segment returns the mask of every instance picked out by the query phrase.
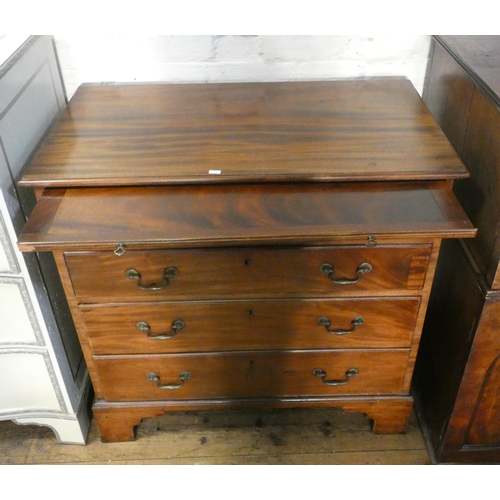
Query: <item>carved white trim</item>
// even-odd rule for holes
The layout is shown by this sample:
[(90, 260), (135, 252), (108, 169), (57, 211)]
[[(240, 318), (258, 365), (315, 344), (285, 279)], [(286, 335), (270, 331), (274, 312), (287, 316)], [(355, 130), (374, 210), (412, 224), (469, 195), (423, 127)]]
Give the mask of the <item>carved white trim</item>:
[(51, 410), (44, 408), (29, 408), (31, 409), (14, 410), (10, 409), (4, 410), (0, 410), (0, 420), (10, 420), (16, 418), (36, 417), (40, 418), (49, 417), (59, 417), (64, 414), (58, 410)]
[(19, 274), (20, 270), (9, 238), (8, 237), (7, 228), (3, 219), (2, 215), (0, 213), (0, 243), (6, 256), (8, 265), (9, 267), (5, 269), (0, 268), (0, 273), (11, 274)]
[(49, 376), (62, 412), (67, 413), (68, 411), (64, 398), (63, 394), (61, 390), (55, 370), (53, 366), (52, 361), (48, 353), (46, 351), (43, 355)]

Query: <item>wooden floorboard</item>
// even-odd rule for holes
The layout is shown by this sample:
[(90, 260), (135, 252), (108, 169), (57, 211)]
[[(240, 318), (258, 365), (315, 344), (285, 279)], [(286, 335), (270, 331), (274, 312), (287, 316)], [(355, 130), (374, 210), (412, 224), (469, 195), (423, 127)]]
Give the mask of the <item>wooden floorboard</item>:
[(367, 464), (392, 465), (402, 464), (415, 465), (431, 463), (421, 432), (413, 413), (407, 433), (387, 436), (372, 434), (369, 421), (361, 414), (345, 413), (338, 409), (299, 409), (268, 412), (249, 411), (224, 413), (212, 412), (182, 413), (167, 414), (159, 418), (145, 420), (138, 426), (136, 442), (101, 444), (95, 423), (92, 423), (86, 446), (59, 444), (50, 429), (36, 426), (19, 426), (9, 421), (0, 422), (0, 464), (115, 464), (187, 465), (191, 464), (292, 465), (344, 465)]

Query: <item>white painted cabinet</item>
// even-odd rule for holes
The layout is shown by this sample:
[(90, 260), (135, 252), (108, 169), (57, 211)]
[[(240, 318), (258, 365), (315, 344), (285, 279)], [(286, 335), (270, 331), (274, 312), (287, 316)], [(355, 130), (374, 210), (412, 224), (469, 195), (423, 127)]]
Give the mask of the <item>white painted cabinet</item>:
[[(90, 420), (88, 406), (91, 388), (87, 371), (54, 264), (48, 255), (23, 255), (16, 248), (17, 235), (21, 230), (35, 203), (35, 195), (29, 190), (21, 190), (16, 185), (26, 164), (65, 103), (64, 89), (58, 69), (55, 51), (51, 36), (35, 36), (27, 38), (10, 56), (0, 58), (0, 420), (12, 420), (20, 424), (34, 424), (47, 426), (53, 429), (58, 440), (64, 443), (85, 444)], [(7, 40), (0, 37), (0, 55), (2, 43)]]

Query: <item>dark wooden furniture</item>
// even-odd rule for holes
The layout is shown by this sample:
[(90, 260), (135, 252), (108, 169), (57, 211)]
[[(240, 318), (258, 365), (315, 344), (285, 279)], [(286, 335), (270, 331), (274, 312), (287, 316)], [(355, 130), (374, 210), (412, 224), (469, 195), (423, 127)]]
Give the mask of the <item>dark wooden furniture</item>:
[(441, 239), (474, 237), (475, 232), (451, 190), (451, 180), (469, 175), (411, 84), (402, 78), (365, 81), (201, 85), (82, 86), (25, 174), (21, 184), (39, 189), (39, 202), (18, 243), (24, 251), (50, 251), (55, 255), (97, 396), (93, 409), (103, 441), (133, 440), (133, 428), (142, 420), (168, 411), (215, 408), (333, 406), (368, 414), (378, 433), (403, 432), (413, 404), (409, 389)]
[(444, 243), (436, 275), (437, 286), (432, 293), (415, 374), (414, 391), (417, 398), (419, 415), (428, 432), (429, 440), (438, 462), (500, 462), (500, 246), (499, 230), (500, 215), (500, 36), (440, 36), (433, 39), (423, 99), (471, 173), (470, 179), (455, 181), (454, 192), (479, 232), (476, 239)]

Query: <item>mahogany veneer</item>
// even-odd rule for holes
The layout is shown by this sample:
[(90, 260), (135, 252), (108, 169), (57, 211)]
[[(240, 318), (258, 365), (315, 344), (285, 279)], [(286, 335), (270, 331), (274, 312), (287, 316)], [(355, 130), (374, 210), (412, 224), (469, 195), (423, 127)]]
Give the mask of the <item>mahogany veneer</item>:
[(82, 186), (141, 185), (182, 183), (259, 182), (279, 181), (419, 180), (467, 177), (467, 172), (409, 81), (401, 78), (386, 79), (315, 82), (154, 85), (82, 85), (22, 179), (21, 184), (32, 186)]
[[(172, 335), (172, 325), (181, 318), (184, 323), (183, 329), (168, 341), (168, 349), (170, 353), (196, 351), (200, 352), (265, 349), (324, 349), (361, 347), (380, 348), (403, 348), (409, 345), (420, 303), (419, 297), (398, 298), (362, 298), (255, 300), (205, 302), (201, 300), (134, 304), (82, 305), (80, 309), (92, 350), (96, 354), (115, 354), (160, 353), (165, 349), (164, 342), (152, 342), (148, 335), (138, 335), (137, 318), (147, 319), (151, 337)], [(355, 327), (358, 334), (354, 335), (339, 332), (347, 332)], [(330, 325), (323, 324), (320, 318), (328, 318)], [(336, 333), (324, 335), (329, 329)]]
[(362, 81), (205, 85), (126, 85), (81, 87), (28, 169), (21, 184), (44, 189), (18, 245), (25, 251), (53, 251), (73, 314), (96, 393), (94, 412), (103, 441), (133, 440), (133, 427), (142, 420), (167, 411), (212, 408), (331, 406), (366, 413), (374, 422), (374, 433), (404, 432), (413, 405), (409, 390), (441, 239), (474, 236), (475, 231), (452, 192), (450, 179), (466, 177), (467, 172), (409, 82), (400, 78)]

